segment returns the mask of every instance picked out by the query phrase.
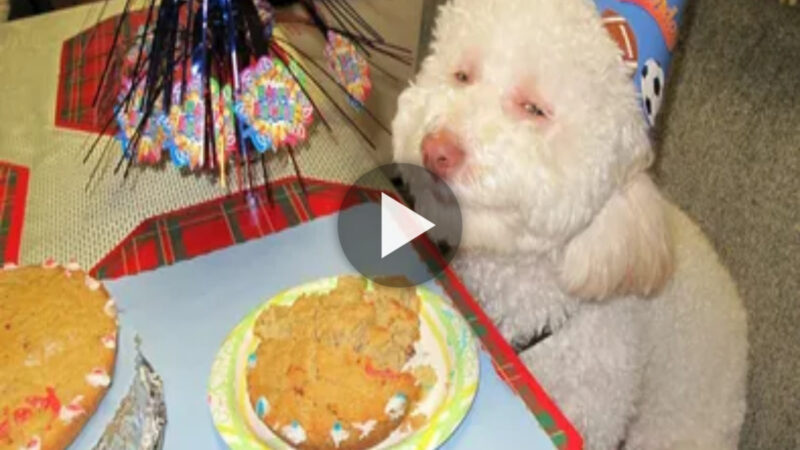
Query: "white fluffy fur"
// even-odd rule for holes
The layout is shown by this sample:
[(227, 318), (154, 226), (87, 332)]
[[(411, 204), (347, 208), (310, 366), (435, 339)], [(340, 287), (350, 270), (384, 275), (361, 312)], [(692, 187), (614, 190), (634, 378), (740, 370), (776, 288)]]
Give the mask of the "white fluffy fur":
[[(461, 203), (465, 233), (454, 266), (508, 340), (523, 343), (546, 326), (554, 330), (553, 336), (520, 355), (582, 434), (588, 449), (615, 449), (622, 441), (628, 449), (735, 449), (744, 412), (747, 357), (746, 317), (734, 284), (702, 234), (684, 214), (662, 198), (645, 171), (654, 158), (629, 74), (619, 60), (619, 50), (605, 33), (594, 5), (587, 0), (454, 0), (441, 8), (431, 51), (414, 83), (402, 94), (393, 126), (395, 161), (421, 164), (420, 144), (426, 133), (445, 127), (459, 136), (466, 152), (465, 164), (448, 181)], [(544, 122), (508, 113), (508, 98), (521, 84), (531, 88), (552, 107), (552, 116)], [(439, 207), (434, 196), (416, 189), (414, 180), (409, 181), (420, 212)], [(467, 66), (471, 75), (469, 83), (458, 83), (453, 74)]]
[(560, 278), (566, 290), (585, 298), (605, 298), (612, 294), (636, 293), (648, 295), (660, 289), (671, 274), (672, 256), (671, 236), (666, 227), (663, 211), (663, 201), (654, 185), (645, 174), (639, 174), (610, 198), (594, 218), (588, 227), (569, 242), (564, 250)]

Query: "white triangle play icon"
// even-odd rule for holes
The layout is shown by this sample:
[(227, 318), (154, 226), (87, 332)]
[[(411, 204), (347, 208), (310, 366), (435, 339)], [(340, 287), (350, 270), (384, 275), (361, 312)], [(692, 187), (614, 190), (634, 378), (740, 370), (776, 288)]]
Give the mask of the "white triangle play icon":
[(385, 194), (381, 193), (381, 259), (385, 257), (435, 226), (436, 225)]

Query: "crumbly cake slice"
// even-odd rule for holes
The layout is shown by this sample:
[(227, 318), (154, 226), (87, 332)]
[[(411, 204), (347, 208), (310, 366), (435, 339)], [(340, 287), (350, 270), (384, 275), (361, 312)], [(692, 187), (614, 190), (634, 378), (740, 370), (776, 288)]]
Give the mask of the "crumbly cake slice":
[(110, 383), (115, 359), (117, 326), (113, 301), (100, 283), (83, 272), (73, 263), (64, 267), (48, 262), (42, 267), (17, 268), (0, 272), (0, 351), (0, 449), (63, 449), (72, 441), (95, 410)]
[[(365, 358), (347, 348), (329, 346), (305, 339), (291, 341), (279, 340), (262, 342), (255, 353), (255, 365), (247, 374), (248, 390), (252, 406), (261, 420), (285, 440), (300, 449), (363, 449), (375, 445), (387, 437), (408, 414), (410, 404), (418, 398), (419, 390), (412, 374), (398, 373), (390, 375), (369, 373)], [(364, 430), (371, 422), (371, 430)]]
[(414, 344), (419, 338), (419, 300), (414, 289), (383, 288), (377, 285), (368, 290), (365, 279), (358, 277), (340, 277), (335, 289), (325, 295), (303, 295), (290, 307), (269, 307), (257, 319), (254, 334), (261, 341), (253, 357), (252, 366), (247, 374), (248, 390), (252, 406), (261, 420), (283, 439), (299, 448), (340, 449), (358, 449), (367, 448), (385, 439), (407, 416), (412, 404), (419, 398), (420, 388), (413, 374), (400, 371), (413, 354)]

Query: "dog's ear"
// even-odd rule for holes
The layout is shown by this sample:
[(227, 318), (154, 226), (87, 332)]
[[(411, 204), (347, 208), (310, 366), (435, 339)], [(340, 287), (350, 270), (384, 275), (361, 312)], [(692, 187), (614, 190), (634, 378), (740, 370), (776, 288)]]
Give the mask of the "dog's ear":
[(664, 201), (656, 187), (644, 172), (640, 172), (610, 198), (586, 229), (571, 239), (566, 246), (561, 261), (560, 281), (569, 292), (586, 299), (602, 299), (612, 295), (627, 294), (647, 296), (656, 292), (665, 284), (672, 272), (672, 248), (669, 230), (665, 221)]

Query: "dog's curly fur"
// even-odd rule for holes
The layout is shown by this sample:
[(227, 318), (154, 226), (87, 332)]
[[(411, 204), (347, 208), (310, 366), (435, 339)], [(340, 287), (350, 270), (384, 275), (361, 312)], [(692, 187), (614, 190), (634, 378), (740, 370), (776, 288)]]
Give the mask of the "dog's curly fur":
[[(458, 137), (465, 161), (447, 179), (460, 202), (464, 223), (463, 241), (453, 265), (510, 342), (523, 343), (547, 327), (553, 336), (521, 353), (522, 359), (584, 437), (587, 448), (609, 450), (621, 444), (630, 449), (735, 449), (744, 414), (747, 358), (746, 317), (734, 284), (701, 231), (685, 215), (661, 196), (646, 172), (654, 157), (634, 88), (615, 44), (606, 34), (594, 5), (586, 0), (454, 0), (441, 8), (430, 55), (424, 62), (415, 82), (401, 94), (392, 133), (395, 161), (422, 164), (422, 139), (440, 129)], [(440, 206), (411, 180), (410, 189), (420, 213)]]

